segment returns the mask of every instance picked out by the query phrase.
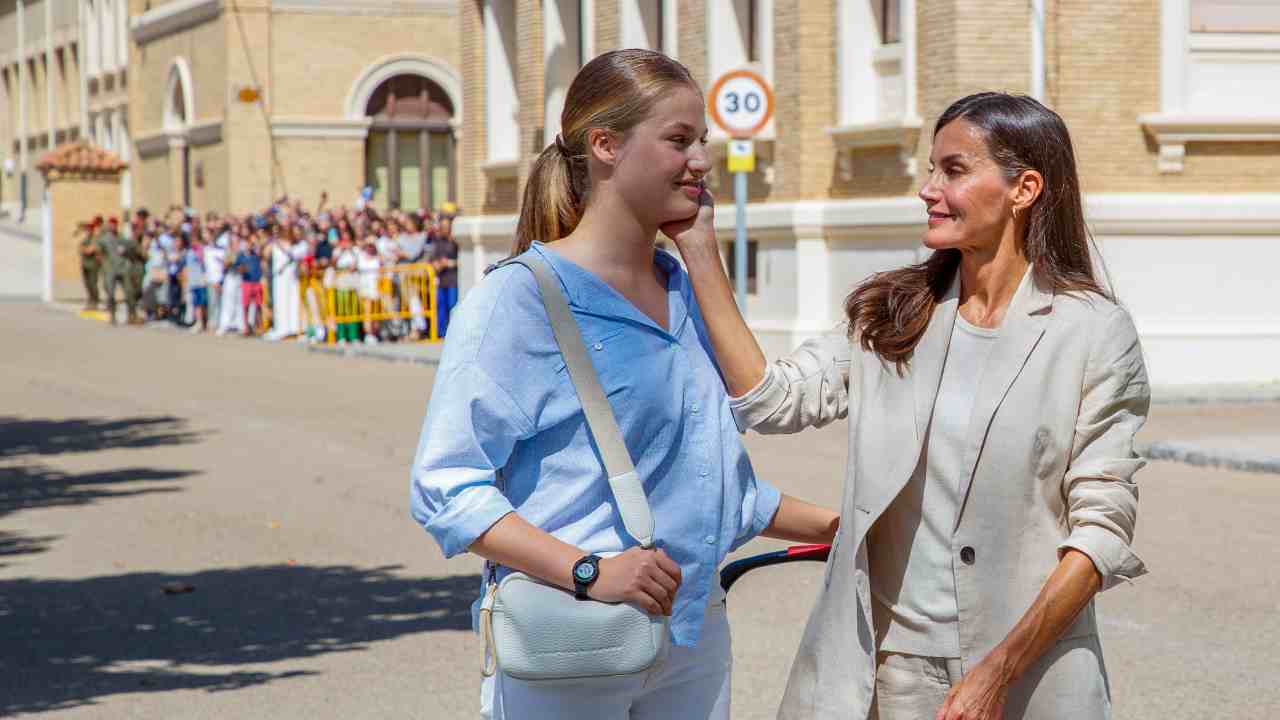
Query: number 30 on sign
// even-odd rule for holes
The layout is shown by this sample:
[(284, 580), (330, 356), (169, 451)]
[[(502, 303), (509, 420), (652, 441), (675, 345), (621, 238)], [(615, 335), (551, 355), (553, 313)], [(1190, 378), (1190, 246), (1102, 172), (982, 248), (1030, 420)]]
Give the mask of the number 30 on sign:
[(773, 93), (767, 81), (758, 74), (750, 70), (742, 69), (726, 73), (718, 78), (709, 93), (708, 104), (712, 118), (726, 133), (735, 138), (749, 139), (765, 127), (773, 114)]

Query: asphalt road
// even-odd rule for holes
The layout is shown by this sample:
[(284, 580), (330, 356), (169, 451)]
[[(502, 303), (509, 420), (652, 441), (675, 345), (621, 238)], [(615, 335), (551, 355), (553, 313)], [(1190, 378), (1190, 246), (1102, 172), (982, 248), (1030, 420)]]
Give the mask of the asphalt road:
[[(92, 718), (475, 718), (482, 645), (467, 627), (479, 566), (471, 556), (448, 561), (407, 514), (408, 470), (434, 375), (429, 367), (305, 353), (301, 347), (104, 325), (36, 304), (0, 302), (0, 712), (0, 714)], [(1273, 679), (1280, 634), (1280, 476), (1207, 470), (1155, 462), (1140, 474), (1142, 497), (1137, 546), (1153, 573), (1100, 598), (1101, 627), (1118, 719), (1263, 718), (1280, 708), (1280, 684)], [(811, 564), (760, 571), (741, 581), (730, 598), (735, 660), (734, 717), (771, 719), (822, 570)], [(786, 438), (747, 437), (756, 469), (791, 494), (834, 504), (846, 455), (843, 426)], [(1148, 432), (1184, 438), (1280, 426), (1280, 405), (1156, 409)], [(755, 540), (746, 553), (777, 546)]]

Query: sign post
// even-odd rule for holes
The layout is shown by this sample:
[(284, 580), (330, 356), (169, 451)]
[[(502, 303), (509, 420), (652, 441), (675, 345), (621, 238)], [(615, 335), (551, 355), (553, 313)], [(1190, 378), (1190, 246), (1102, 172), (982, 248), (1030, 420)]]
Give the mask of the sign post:
[(736, 224), (734, 261), (735, 293), (739, 308), (745, 315), (746, 305), (748, 260), (747, 256), (746, 207), (749, 173), (755, 170), (754, 142), (750, 139), (768, 124), (773, 112), (774, 104), (772, 88), (762, 76), (752, 70), (740, 69), (725, 73), (716, 80), (709, 94), (708, 105), (712, 119), (733, 139), (728, 144), (728, 171), (733, 174)]

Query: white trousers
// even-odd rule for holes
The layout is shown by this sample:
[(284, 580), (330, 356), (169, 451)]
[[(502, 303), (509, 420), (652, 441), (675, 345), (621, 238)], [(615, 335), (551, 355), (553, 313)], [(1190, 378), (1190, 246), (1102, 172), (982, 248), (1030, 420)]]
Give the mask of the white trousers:
[(272, 316), (273, 334), (277, 336), (286, 336), (301, 334), (301, 302), (299, 281), (293, 268), (289, 268), (275, 276), (272, 292)]
[(723, 596), (717, 593), (706, 613), (698, 645), (693, 648), (671, 646), (667, 655), (655, 668), (644, 674), (547, 687), (526, 683), (498, 673), (484, 680), (481, 687), (481, 716), (487, 720), (562, 720), (566, 718), (591, 718), (595, 720), (728, 720), (730, 716), (732, 661), (730, 632)]
[(224, 278), (222, 285), (222, 293), (220, 313), (218, 324), (219, 330), (234, 331), (243, 331), (245, 326), (244, 311), (242, 306), (241, 287), (241, 278), (237, 275), (227, 274)]

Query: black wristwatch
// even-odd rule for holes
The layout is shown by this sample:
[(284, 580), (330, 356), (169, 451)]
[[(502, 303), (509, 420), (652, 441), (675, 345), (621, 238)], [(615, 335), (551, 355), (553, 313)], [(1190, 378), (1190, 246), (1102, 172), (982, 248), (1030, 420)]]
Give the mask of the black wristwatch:
[(572, 572), (575, 588), (575, 597), (579, 600), (586, 600), (590, 598), (587, 593), (590, 586), (599, 578), (599, 562), (601, 558), (595, 555), (587, 555), (576, 562)]

